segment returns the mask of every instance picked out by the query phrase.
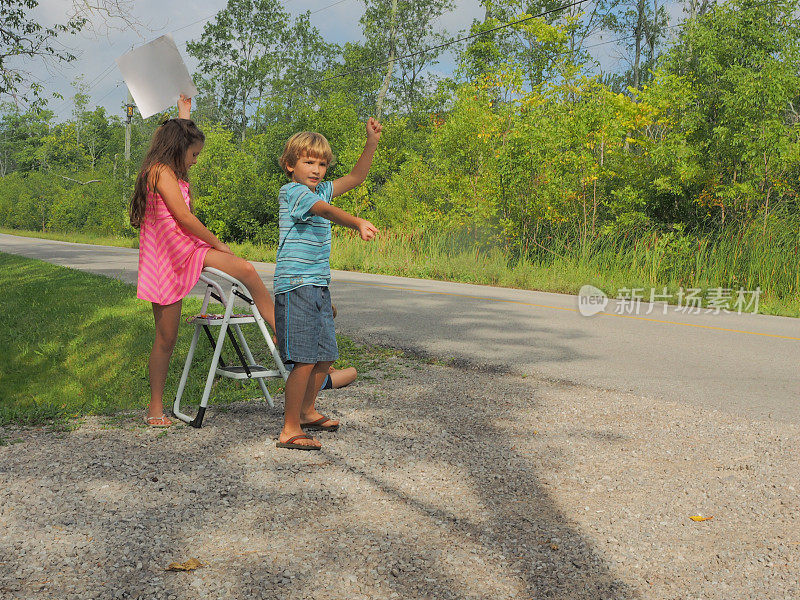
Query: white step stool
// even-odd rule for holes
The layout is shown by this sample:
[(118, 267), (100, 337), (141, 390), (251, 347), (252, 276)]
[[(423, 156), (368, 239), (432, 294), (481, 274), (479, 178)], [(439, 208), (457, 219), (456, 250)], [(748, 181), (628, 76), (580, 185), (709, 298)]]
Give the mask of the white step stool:
[[(199, 280), (207, 284), (200, 315), (191, 317), (190, 322), (194, 323), (195, 330), (176, 395), (172, 411), (175, 417), (197, 428), (201, 428), (215, 376), (237, 379), (257, 379), (262, 392), (270, 407), (274, 407), (274, 402), (267, 388), (266, 379), (282, 377), (285, 382), (288, 375), (263, 318), (252, 300), (252, 296), (244, 284), (226, 273), (210, 267), (204, 267)], [(180, 403), (201, 331), (205, 332), (214, 351), (203, 394), (197, 414), (194, 418), (181, 412)], [(242, 332), (240, 325), (253, 323), (257, 324), (270, 350), (275, 369), (269, 369), (256, 363)], [(241, 363), (240, 365), (227, 365), (220, 355), (227, 335), (230, 340)], [(242, 299), (252, 307), (252, 314), (233, 314), (235, 297)], [(208, 306), (213, 298), (226, 309), (223, 315), (207, 315)], [(227, 298), (220, 284), (210, 277), (212, 275), (231, 285)], [(219, 332), (215, 343), (210, 327), (219, 327)]]

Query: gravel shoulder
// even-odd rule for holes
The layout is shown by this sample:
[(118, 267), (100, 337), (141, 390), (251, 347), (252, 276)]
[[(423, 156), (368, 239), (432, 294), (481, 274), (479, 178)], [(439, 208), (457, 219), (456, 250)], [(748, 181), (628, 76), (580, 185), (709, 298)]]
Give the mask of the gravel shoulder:
[[(439, 365), (403, 357), (386, 360), (386, 370), (343, 390), (325, 392), (318, 405), (324, 412), (343, 418), (340, 432), (319, 434), (324, 446), (320, 454), (276, 449), (273, 442), (282, 422), (280, 412), (257, 400), (210, 408), (201, 431), (181, 426), (162, 432), (139, 426), (140, 414), (88, 419), (73, 432), (0, 429), (0, 560), (0, 598), (284, 598), (291, 599), (410, 598), (719, 599), (800, 597), (799, 426), (787, 422), (758, 420), (599, 389)], [(167, 564), (196, 557), (205, 565), (193, 572), (164, 572)], [(705, 522), (692, 522), (690, 515), (714, 516)]]

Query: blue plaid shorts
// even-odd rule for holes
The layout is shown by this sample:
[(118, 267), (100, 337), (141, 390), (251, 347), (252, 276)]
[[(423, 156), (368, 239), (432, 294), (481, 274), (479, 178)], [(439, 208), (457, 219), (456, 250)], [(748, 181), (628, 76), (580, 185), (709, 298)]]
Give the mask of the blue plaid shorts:
[(313, 364), (319, 362), (336, 361), (338, 354), (329, 288), (310, 285), (306, 285), (275, 296), (275, 319), (279, 353), (284, 363), (304, 363)]

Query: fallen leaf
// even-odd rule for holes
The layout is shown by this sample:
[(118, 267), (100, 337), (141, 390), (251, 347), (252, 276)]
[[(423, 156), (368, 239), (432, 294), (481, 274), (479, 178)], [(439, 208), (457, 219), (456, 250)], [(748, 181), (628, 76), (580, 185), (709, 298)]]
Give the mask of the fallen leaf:
[(689, 517), (692, 521), (699, 522), (700, 522), (713, 519), (713, 516), (694, 515)]
[(171, 563), (166, 569), (166, 571), (190, 571), (196, 569), (204, 565), (199, 560), (195, 558), (191, 558), (183, 563), (179, 563), (175, 562)]

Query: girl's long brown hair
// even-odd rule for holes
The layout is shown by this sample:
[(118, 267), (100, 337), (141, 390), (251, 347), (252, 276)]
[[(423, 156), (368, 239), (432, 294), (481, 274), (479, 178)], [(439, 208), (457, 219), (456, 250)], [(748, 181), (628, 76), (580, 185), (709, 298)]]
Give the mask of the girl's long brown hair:
[[(129, 208), (129, 213), (131, 225), (136, 228), (140, 227), (144, 218), (150, 171), (155, 165), (162, 165), (171, 169), (178, 180), (187, 180), (186, 155), (189, 147), (197, 142), (205, 142), (205, 136), (193, 121), (188, 119), (170, 119), (161, 125), (154, 134), (138, 175)], [(152, 191), (155, 191), (160, 172), (156, 171), (151, 182)]]

